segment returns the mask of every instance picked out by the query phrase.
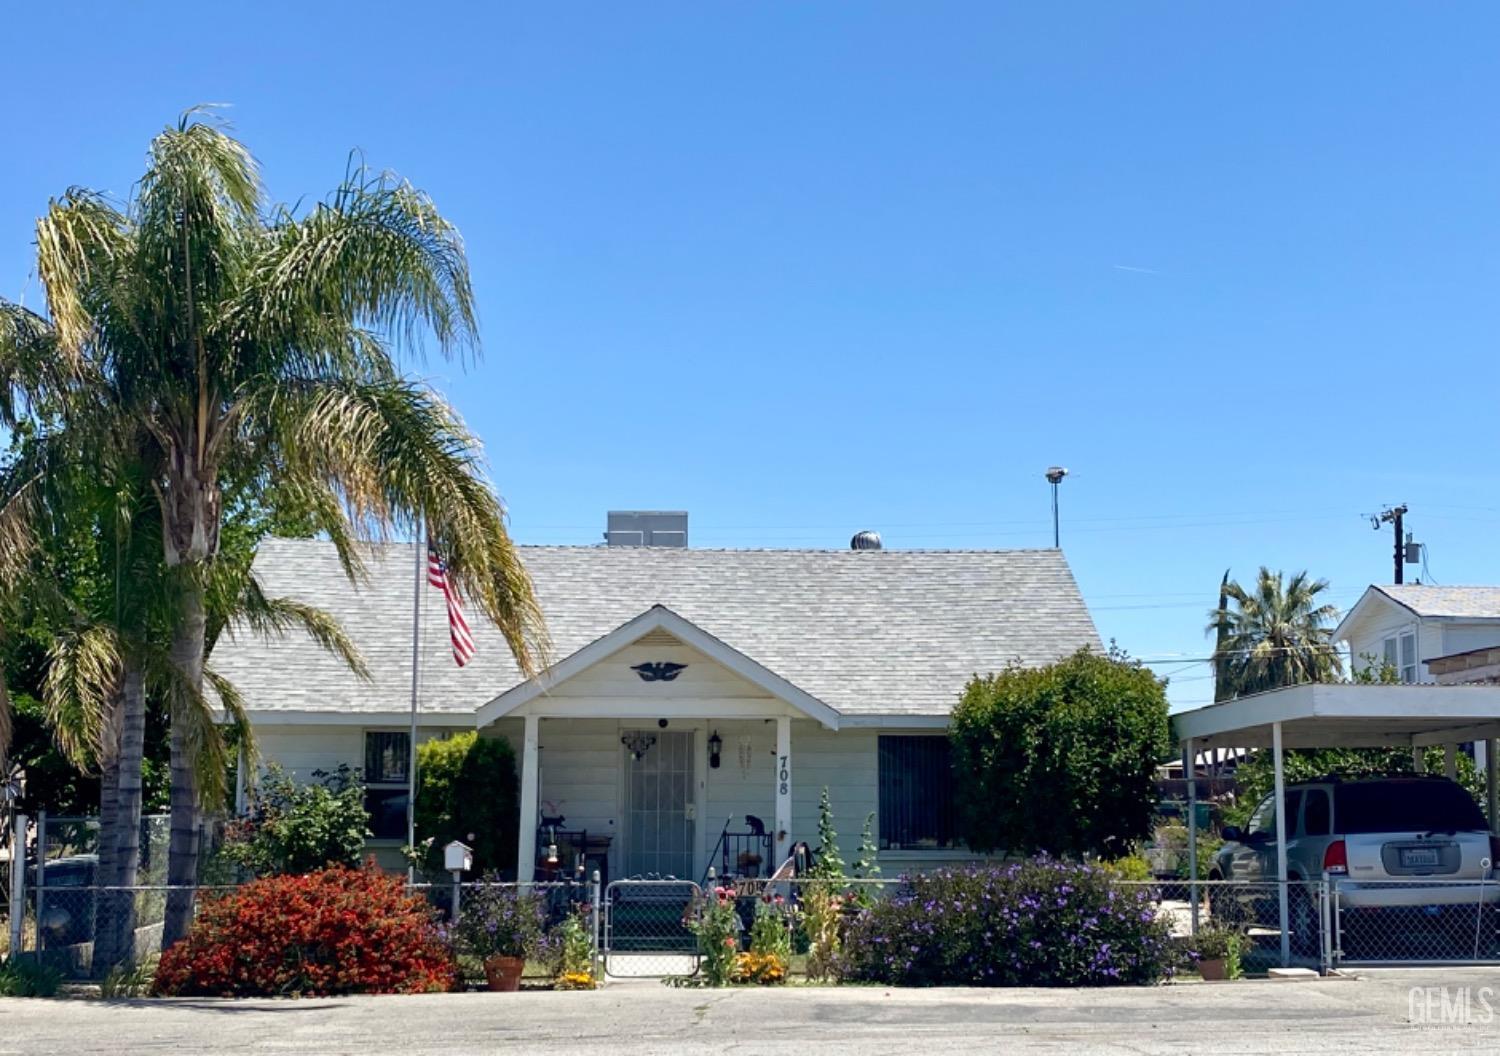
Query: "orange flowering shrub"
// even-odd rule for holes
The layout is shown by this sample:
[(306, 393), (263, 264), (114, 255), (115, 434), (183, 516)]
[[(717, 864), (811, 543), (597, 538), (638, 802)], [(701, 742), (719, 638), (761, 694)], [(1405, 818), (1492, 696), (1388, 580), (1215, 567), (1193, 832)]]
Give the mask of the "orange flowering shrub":
[(261, 996), (295, 994), (314, 996), (357, 993), (416, 993), (453, 989), (457, 976), (453, 958), (433, 909), (420, 897), (409, 895), (402, 878), (384, 875), (372, 866), (362, 869), (332, 867), (308, 874), (265, 877), (223, 895), (205, 895), (189, 935), (162, 954), (153, 988), (160, 995)]

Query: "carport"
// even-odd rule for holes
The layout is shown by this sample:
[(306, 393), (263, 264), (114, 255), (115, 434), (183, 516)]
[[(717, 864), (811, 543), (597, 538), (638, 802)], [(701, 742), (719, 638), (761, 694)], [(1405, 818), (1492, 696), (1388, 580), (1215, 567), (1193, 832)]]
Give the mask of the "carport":
[[(1174, 731), (1181, 745), (1185, 774), (1193, 776), (1198, 752), (1215, 748), (1269, 748), (1273, 754), (1281, 961), (1287, 966), (1291, 959), (1288, 906), (1285, 799), (1283, 753), (1287, 748), (1376, 748), (1407, 747), (1413, 750), (1416, 769), (1423, 770), (1422, 750), (1434, 746), (1444, 746), (1447, 776), (1456, 777), (1458, 745), (1469, 741), (1483, 742), (1487, 787), (1487, 816), (1493, 830), (1497, 815), (1497, 758), (1495, 739), (1500, 737), (1500, 685), (1401, 685), (1332, 683), (1289, 687), (1196, 708), (1173, 715)], [(1188, 817), (1192, 920), (1195, 933), (1198, 922), (1196, 781), (1188, 780)]]

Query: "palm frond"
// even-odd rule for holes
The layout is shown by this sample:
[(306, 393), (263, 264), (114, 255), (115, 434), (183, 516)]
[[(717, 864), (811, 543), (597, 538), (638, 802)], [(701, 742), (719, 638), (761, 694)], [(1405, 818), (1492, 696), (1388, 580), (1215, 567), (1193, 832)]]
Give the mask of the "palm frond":
[(361, 680), (369, 681), (371, 677), (363, 656), (335, 618), (324, 610), (288, 597), (272, 597), (265, 594), (262, 584), (252, 575), (247, 575), (231, 616), (252, 632), (268, 639), (282, 637), (292, 630), (301, 630), (323, 648), (337, 657)]
[[(195, 775), (202, 803), (211, 809), (222, 807), (227, 795), (226, 777), (230, 754), (224, 731), (209, 696), (181, 671), (164, 648), (147, 646), (142, 649), (142, 669), (150, 692), (166, 704), (170, 724), (185, 746), (185, 753)], [(237, 695), (231, 692), (229, 702), (213, 687), (232, 722), (243, 720), (243, 707)], [(237, 717), (228, 710), (236, 704), (239, 708)], [(212, 684), (205, 669), (205, 680)]]
[(0, 426), (11, 427), (16, 425), (25, 409), (62, 388), (57, 371), (59, 360), (53, 328), (42, 316), (11, 301), (0, 299)]
[(46, 291), (49, 314), (57, 348), (70, 372), (78, 368), (95, 327), (95, 309), (102, 299), (97, 290), (114, 286), (119, 262), (131, 251), (127, 218), (95, 192), (75, 188), (49, 203), (47, 212), (36, 224), (38, 273)]
[(475, 347), (476, 316), (467, 262), (460, 236), (425, 193), (387, 174), (373, 175), (361, 167), (353, 170), (331, 197), (300, 218), (285, 209), (275, 216), (236, 304), (234, 317), (250, 327), (259, 340), (288, 351), (282, 370), (305, 375), (346, 372), (350, 359), (337, 354), (340, 344), (306, 340), (315, 320), (330, 318), (365, 323), (402, 341), (406, 348), (420, 351), (422, 328), (430, 332), (444, 356)]
[[(235, 731), (237, 743), (242, 752), (247, 784), (252, 783), (257, 772), (260, 755), (253, 728), (243, 699), (237, 688), (226, 678), (211, 668), (205, 667), (204, 678), (218, 699), (228, 726)], [(218, 772), (222, 775), (228, 764), (227, 744), (224, 761)], [(204, 787), (203, 782), (204, 776), (200, 767), (199, 775), (200, 787)]]
[(472, 599), (503, 635), (520, 668), (530, 676), (542, 667), (548, 647), (542, 615), (528, 576), (505, 526), (505, 510), (482, 472), (478, 442), (450, 406), (431, 390), (404, 379), (381, 383), (311, 383), (295, 389), (285, 388), (263, 407), (267, 430), (281, 438), (282, 463), (291, 478), (320, 482), (342, 494), (351, 520), (379, 539), (393, 528), (410, 530), (420, 521), (445, 557), (451, 580), (464, 597)]
[(43, 683), (43, 706), (57, 746), (74, 765), (87, 770), (109, 757), (113, 746), (111, 713), (118, 701), (124, 669), (119, 638), (112, 626), (95, 624), (67, 630), (56, 635), (48, 651), (47, 668)]

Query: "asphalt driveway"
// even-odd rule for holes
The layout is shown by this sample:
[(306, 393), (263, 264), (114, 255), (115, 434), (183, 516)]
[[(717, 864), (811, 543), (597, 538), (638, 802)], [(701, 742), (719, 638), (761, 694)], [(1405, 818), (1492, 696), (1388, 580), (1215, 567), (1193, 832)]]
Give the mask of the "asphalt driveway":
[[(166, 1001), (0, 1000), (0, 1054), (188, 1053), (437, 1054), (508, 1052), (625, 1053), (774, 1053), (801, 1056), (990, 1051), (1084, 1054), (1291, 1053), (1500, 1053), (1500, 971), (1493, 969), (1366, 972), (1356, 978), (1290, 982), (1190, 983), (1152, 989), (1068, 990), (911, 990), (793, 987), (768, 990), (676, 990), (648, 982), (613, 986), (601, 993), (461, 994), (414, 997), (268, 1001), (176, 1000)], [(1467, 1024), (1437, 1025), (1454, 1017), (1461, 994), (1467, 994)], [(1486, 987), (1491, 1015), (1479, 995)]]

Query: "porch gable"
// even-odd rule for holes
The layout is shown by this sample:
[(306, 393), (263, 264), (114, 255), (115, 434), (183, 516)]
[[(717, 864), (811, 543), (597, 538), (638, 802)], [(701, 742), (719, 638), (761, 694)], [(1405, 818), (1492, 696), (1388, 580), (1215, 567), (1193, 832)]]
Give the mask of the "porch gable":
[(791, 715), (812, 719), (831, 731), (838, 728), (839, 712), (664, 606), (656, 605), (548, 668), (545, 672), (500, 694), (477, 709), (476, 724), (482, 728), (505, 716), (533, 715), (555, 717), (705, 717), (705, 706), (726, 717), (767, 718)]

